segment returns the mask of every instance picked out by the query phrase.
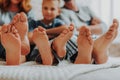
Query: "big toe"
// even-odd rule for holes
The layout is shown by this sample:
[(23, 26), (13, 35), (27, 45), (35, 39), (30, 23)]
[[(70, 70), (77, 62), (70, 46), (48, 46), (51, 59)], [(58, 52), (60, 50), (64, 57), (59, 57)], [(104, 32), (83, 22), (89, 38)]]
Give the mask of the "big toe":
[(86, 35), (86, 28), (88, 27), (82, 26), (79, 31), (79, 34), (82, 35)]
[(89, 36), (91, 35), (91, 33), (89, 29), (90, 28), (86, 28), (86, 35)]
[(74, 30), (74, 26), (72, 24), (69, 28), (70, 31), (73, 31)]
[(12, 23), (14, 24), (18, 22), (19, 20), (20, 14), (19, 13), (17, 14), (13, 17)]
[(38, 28), (36, 28), (33, 30), (33, 34), (34, 33), (38, 32)]
[(8, 30), (7, 25), (3, 25), (1, 29), (1, 32), (4, 33), (8, 32)]
[(115, 29), (118, 29), (118, 25), (119, 24), (115, 23), (113, 25)]
[(117, 29), (119, 25), (119, 23), (117, 19), (113, 19), (113, 25), (115, 22)]
[(25, 13), (23, 12), (21, 12), (20, 15), (20, 21), (22, 22), (26, 22), (27, 21), (27, 17)]
[(42, 32), (46, 30), (42, 27), (40, 26), (39, 26), (38, 25), (38, 30)]

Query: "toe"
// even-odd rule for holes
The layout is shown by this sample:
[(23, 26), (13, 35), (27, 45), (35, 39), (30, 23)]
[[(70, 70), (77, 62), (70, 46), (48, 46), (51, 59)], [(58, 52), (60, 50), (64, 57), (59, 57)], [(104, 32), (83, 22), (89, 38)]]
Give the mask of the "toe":
[(20, 14), (18, 13), (13, 17), (12, 24), (16, 24), (19, 20)]
[(66, 29), (61, 33), (66, 34), (70, 31), (67, 29)]
[(38, 28), (35, 28), (33, 31), (33, 33), (37, 32), (38, 30)]
[(73, 25), (69, 27), (69, 30), (72, 31), (74, 30), (74, 26)]
[(42, 32), (46, 30), (42, 27), (40, 26), (39, 26), (38, 25), (38, 30)]
[(27, 21), (27, 17), (25, 13), (23, 12), (21, 12), (20, 15), (20, 21), (22, 22), (26, 22)]
[(9, 33), (10, 31), (11, 33), (12, 29), (11, 25), (6, 26), (9, 28), (7, 28)]
[(110, 33), (112, 32), (107, 32), (106, 37), (106, 39), (110, 39), (114, 36)]
[(1, 32), (4, 33), (8, 32), (8, 30), (7, 25), (3, 25), (1, 29)]

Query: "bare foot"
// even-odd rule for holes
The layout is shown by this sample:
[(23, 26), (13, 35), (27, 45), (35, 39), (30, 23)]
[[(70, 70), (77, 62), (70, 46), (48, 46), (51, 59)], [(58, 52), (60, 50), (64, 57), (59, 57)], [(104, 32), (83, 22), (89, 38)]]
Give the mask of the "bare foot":
[(51, 50), (50, 45), (47, 34), (46, 33), (45, 29), (41, 28), (43, 27), (40, 27), (36, 28), (33, 32), (33, 37), (32, 38), (34, 43), (35, 43), (39, 50), (42, 60), (43, 64), (46, 65), (52, 65), (53, 61), (53, 58)]
[(77, 40), (78, 48), (78, 55), (74, 63), (77, 64), (86, 64), (91, 63), (91, 58), (92, 52), (91, 54), (93, 47), (93, 41), (91, 36), (91, 32), (90, 31), (87, 27), (83, 26), (84, 27), (81, 27), (79, 31), (79, 35)]
[(6, 51), (6, 61), (7, 65), (16, 65), (20, 64), (21, 49), (21, 42), (20, 37), (16, 29), (14, 29), (16, 28), (12, 26), (11, 28), (11, 25), (3, 25), (1, 31), (1, 42), (4, 47)]
[(105, 63), (107, 60), (108, 59), (107, 52), (108, 49), (113, 40), (116, 38), (118, 31), (118, 25), (119, 25), (117, 20), (115, 18), (113, 21), (113, 24), (112, 24), (107, 32), (96, 40), (95, 40), (94, 44), (93, 53), (93, 58), (94, 58), (96, 63), (98, 64)]
[(28, 23), (27, 18), (25, 14), (26, 13), (20, 12), (22, 13), (18, 14), (15, 16), (14, 17), (12, 21), (12, 25), (14, 25), (16, 29), (17, 29), (20, 36), (22, 45), (21, 46), (21, 54), (23, 55), (27, 55), (28, 54), (30, 50), (30, 46), (28, 38)]
[(58, 37), (54, 39), (52, 47), (53, 47), (53, 48), (56, 52), (59, 57), (62, 58), (66, 55), (66, 44), (68, 40), (72, 37), (74, 28), (75, 27), (71, 26), (69, 28), (64, 30)]

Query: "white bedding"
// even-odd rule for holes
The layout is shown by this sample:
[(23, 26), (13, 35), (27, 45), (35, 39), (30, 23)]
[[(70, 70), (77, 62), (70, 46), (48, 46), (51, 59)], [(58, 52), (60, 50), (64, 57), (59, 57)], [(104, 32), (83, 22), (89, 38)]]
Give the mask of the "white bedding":
[(24, 63), (19, 66), (7, 66), (6, 67), (5, 62), (1, 61), (0, 64), (1, 64), (0, 69), (0, 80), (120, 80), (119, 73), (120, 75), (120, 59), (118, 58), (110, 58), (106, 64), (97, 65), (89, 64), (77, 64), (77, 65), (69, 63), (65, 61), (61, 62), (58, 66), (52, 66), (38, 65), (37, 63), (33, 62), (28, 62)]

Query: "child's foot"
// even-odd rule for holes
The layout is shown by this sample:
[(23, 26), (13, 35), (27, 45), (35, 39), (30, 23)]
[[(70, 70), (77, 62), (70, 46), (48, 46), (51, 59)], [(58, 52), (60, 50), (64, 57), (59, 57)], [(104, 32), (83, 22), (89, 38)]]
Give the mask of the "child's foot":
[(93, 58), (94, 58), (96, 63), (98, 64), (105, 63), (107, 60), (108, 59), (107, 52), (108, 49), (113, 40), (116, 38), (118, 31), (118, 25), (119, 25), (117, 20), (115, 19), (114, 18), (113, 23), (110, 27), (106, 34), (103, 35), (96, 40), (95, 40), (94, 44), (93, 53)]
[(92, 52), (91, 54), (93, 47), (93, 41), (91, 36), (91, 32), (90, 31), (87, 27), (83, 26), (84, 27), (81, 27), (79, 31), (79, 35), (77, 40), (78, 48), (78, 55), (74, 63), (77, 64), (86, 64), (91, 63), (91, 56)]
[(20, 64), (20, 60), (21, 50), (21, 42), (20, 37), (16, 29), (14, 29), (16, 28), (10, 25), (3, 25), (1, 31), (1, 42), (4, 48), (5, 48), (6, 54), (6, 61), (7, 65), (16, 65)]
[(21, 12), (23, 13), (18, 14), (15, 16), (14, 17), (12, 21), (12, 23), (18, 31), (18, 32), (20, 36), (22, 45), (21, 46), (21, 54), (25, 55), (29, 53), (30, 49), (30, 47), (28, 37), (28, 23), (27, 18), (25, 14), (26, 13)]
[(53, 47), (53, 48), (56, 52), (59, 57), (62, 58), (66, 55), (66, 44), (68, 40), (72, 37), (74, 28), (75, 27), (71, 26), (69, 28), (64, 30), (58, 37), (54, 39), (52, 47)]
[(42, 60), (43, 64), (46, 65), (52, 65), (53, 61), (53, 58), (50, 46), (47, 34), (46, 33), (45, 29), (41, 28), (43, 27), (40, 27), (36, 28), (33, 32), (33, 37), (32, 38), (34, 43), (35, 43), (39, 50)]

